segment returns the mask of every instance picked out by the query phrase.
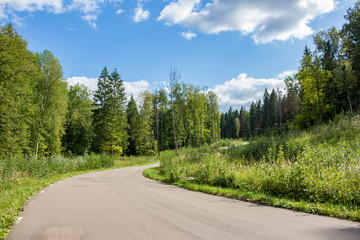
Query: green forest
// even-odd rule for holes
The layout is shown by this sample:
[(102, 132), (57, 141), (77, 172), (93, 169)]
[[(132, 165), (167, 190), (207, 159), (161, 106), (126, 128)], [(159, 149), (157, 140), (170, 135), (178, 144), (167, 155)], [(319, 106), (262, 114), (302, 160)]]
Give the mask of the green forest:
[(169, 74), (170, 80), (170, 90), (160, 89), (153, 93), (146, 91), (141, 94), (138, 105), (132, 95), (129, 102), (126, 97), (123, 81), (116, 69), (110, 72), (105, 66), (98, 78), (98, 88), (93, 94), (83, 85), (68, 86), (63, 76), (62, 66), (57, 58), (48, 50), (38, 53), (33, 53), (27, 49), (27, 43), (16, 31), (11, 24), (1, 27), (0, 44), (0, 106), (0, 158), (10, 158), (16, 156), (24, 156), (33, 155), (37, 157), (48, 157), (62, 153), (68, 155), (81, 155), (89, 153), (107, 153), (112, 156), (131, 155), (153, 155), (162, 150), (178, 148), (184, 146), (196, 146), (217, 141), (220, 137), (220, 114), (217, 96), (211, 91), (203, 92), (199, 87), (179, 82), (181, 77), (176, 69), (172, 69)]
[(340, 115), (349, 112), (354, 113), (360, 106), (360, 59), (358, 39), (360, 34), (359, 19), (359, 2), (344, 16), (347, 21), (339, 31), (334, 27), (316, 33), (313, 37), (315, 49), (311, 51), (306, 45), (296, 74), (285, 79), (286, 91), (278, 89), (265, 89), (263, 99), (251, 103), (249, 110), (244, 107), (234, 110), (230, 107), (227, 113), (219, 113), (219, 100), (213, 91), (203, 91), (200, 87), (180, 82), (181, 78), (178, 69), (171, 69), (169, 73), (169, 87), (153, 92), (143, 92), (137, 102), (132, 96), (129, 101), (126, 97), (123, 81), (116, 69), (109, 71), (105, 66), (98, 77), (98, 89), (92, 94), (84, 85), (68, 86), (63, 76), (62, 67), (58, 59), (48, 50), (38, 53), (33, 53), (27, 49), (27, 43), (16, 31), (11, 24), (1, 27), (0, 92), (1, 96), (0, 149), (0, 158), (7, 158), (15, 156), (52, 156), (62, 153), (69, 155), (82, 155), (86, 153), (107, 153), (113, 156), (155, 154), (160, 151), (187, 146), (197, 147), (215, 142), (222, 138), (246, 138), (263, 135), (283, 134), (293, 130), (302, 130), (334, 120)]

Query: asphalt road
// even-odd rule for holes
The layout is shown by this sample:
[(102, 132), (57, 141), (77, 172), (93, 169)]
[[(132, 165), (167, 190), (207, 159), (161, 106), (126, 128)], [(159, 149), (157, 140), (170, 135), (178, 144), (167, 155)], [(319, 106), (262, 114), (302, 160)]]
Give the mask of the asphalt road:
[(191, 191), (150, 180), (142, 176), (142, 171), (148, 167), (135, 167), (91, 173), (73, 177), (56, 183), (47, 187), (32, 198), (20, 216), (21, 220), (12, 229), (9, 239), (16, 240), (24, 240), (28, 239), (37, 240), (49, 239), (56, 240), (89, 239), (105, 240), (120, 239), (220, 239), (242, 239), (246, 240), (257, 239), (296, 240), (294, 239), (329, 240), (334, 239), (338, 240), (347, 239), (360, 240), (360, 224), (353, 222), (295, 212), (283, 209), (267, 207), (259, 205)]

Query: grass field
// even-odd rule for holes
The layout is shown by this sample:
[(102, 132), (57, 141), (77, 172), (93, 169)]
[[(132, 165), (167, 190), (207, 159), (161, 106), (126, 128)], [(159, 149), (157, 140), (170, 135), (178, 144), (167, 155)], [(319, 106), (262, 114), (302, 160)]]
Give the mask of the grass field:
[(290, 134), (286, 136), (270, 137), (261, 137), (254, 139), (250, 139), (249, 144), (218, 151), (216, 146), (210, 146), (194, 149), (182, 149), (179, 157), (173, 152), (169, 151), (161, 153), (161, 165), (159, 169), (146, 170), (145, 175), (170, 183), (192, 189), (265, 204), (352, 220), (360, 221), (360, 116), (354, 117), (344, 117), (336, 122), (311, 129), (309, 131)]
[(58, 156), (50, 158), (37, 159), (33, 157), (7, 159), (0, 161), (0, 239), (4, 239), (9, 233), (9, 227), (14, 224), (18, 215), (29, 198), (47, 185), (68, 177), (94, 171), (125, 167), (145, 165), (154, 163), (158, 161), (157, 157), (153, 156), (141, 157), (123, 157), (112, 159), (107, 155), (98, 155), (93, 154), (86, 156), (67, 158), (62, 156)]

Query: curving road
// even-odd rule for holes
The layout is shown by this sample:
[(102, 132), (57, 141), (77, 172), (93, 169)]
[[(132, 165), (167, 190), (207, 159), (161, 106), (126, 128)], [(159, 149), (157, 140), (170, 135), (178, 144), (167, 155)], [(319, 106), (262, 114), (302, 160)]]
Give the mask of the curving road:
[(355, 240), (360, 240), (360, 224), (347, 221), (295, 212), (283, 209), (267, 207), (259, 205), (191, 191), (150, 180), (142, 176), (142, 171), (150, 166), (118, 169), (92, 173), (76, 176), (56, 183), (47, 187), (32, 198), (20, 216), (20, 222), (14, 226), (8, 239), (15, 240), (41, 240), (45, 239), (60, 240), (85, 239), (93, 240), (132, 239), (226, 239), (264, 239), (289, 240), (302, 239), (340, 240), (344, 239)]

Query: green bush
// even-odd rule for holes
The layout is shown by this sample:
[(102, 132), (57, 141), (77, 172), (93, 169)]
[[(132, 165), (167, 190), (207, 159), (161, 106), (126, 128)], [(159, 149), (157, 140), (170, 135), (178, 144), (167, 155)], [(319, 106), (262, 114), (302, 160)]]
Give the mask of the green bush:
[(264, 159), (264, 156), (268, 156), (270, 154), (274, 155), (271, 157), (276, 158), (280, 148), (281, 147), (286, 158), (294, 160), (304, 149), (307, 144), (301, 141), (294, 140), (284, 136), (277, 136), (275, 137), (258, 137), (253, 139), (249, 141), (249, 144), (244, 145), (237, 147), (230, 148), (224, 152), (232, 159), (246, 159), (248, 163), (252, 163), (254, 159), (255, 160), (259, 160)]

